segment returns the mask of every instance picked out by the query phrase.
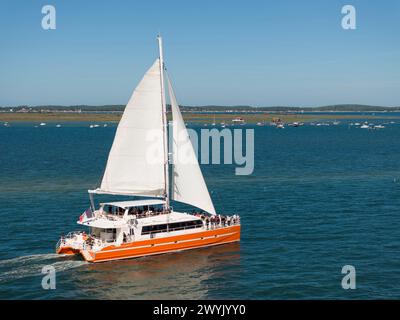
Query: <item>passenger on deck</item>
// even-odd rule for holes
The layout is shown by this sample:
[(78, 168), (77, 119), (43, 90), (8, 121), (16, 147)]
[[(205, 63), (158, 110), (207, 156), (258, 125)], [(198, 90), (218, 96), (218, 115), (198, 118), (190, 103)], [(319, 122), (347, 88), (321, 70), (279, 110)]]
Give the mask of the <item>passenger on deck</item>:
[(214, 228), (215, 224), (215, 217), (213, 216), (210, 217), (211, 227)]

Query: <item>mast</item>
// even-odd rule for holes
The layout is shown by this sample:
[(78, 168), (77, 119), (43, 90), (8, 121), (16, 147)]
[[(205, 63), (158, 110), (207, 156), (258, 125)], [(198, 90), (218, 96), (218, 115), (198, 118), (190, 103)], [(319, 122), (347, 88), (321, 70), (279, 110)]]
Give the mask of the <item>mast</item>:
[(168, 150), (167, 117), (166, 102), (165, 98), (164, 77), (164, 65), (163, 56), (162, 43), (162, 39), (159, 34), (157, 37), (159, 47), (160, 73), (161, 89), (162, 111), (163, 127), (163, 131), (164, 163), (164, 171), (165, 201), (166, 201), (165, 205), (165, 209), (169, 209), (170, 205), (169, 193), (169, 167)]

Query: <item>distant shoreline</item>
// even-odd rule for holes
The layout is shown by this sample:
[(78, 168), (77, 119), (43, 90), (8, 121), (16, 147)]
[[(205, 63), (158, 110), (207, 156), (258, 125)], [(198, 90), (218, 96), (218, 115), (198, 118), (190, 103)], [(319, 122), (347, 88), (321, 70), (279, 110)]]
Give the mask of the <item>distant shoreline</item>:
[[(391, 115), (387, 113), (371, 114), (345, 114), (343, 111), (342, 114), (320, 114), (316, 113), (312, 114), (308, 113), (271, 113), (237, 113), (233, 112), (229, 113), (217, 113), (186, 112), (182, 114), (186, 122), (201, 123), (220, 123), (224, 122), (228, 124), (232, 123), (232, 119), (241, 118), (247, 123), (270, 122), (275, 119), (279, 119), (284, 122), (309, 122), (318, 121), (362, 119), (368, 120), (377, 119), (400, 119), (400, 115)], [(121, 119), (122, 113), (70, 113), (57, 112), (39, 113), (0, 112), (0, 121), (3, 122), (113, 122), (117, 123)]]
[[(395, 106), (391, 107), (385, 106), (354, 104), (340, 104), (336, 105), (331, 105), (315, 107), (281, 106), (271, 106), (267, 107), (243, 105), (231, 106), (219, 106), (215, 105), (195, 106), (180, 106), (181, 111), (184, 113), (205, 113), (209, 112), (218, 113), (262, 113), (266, 112), (277, 113), (300, 113), (339, 112), (347, 113), (350, 112), (400, 112), (400, 106)], [(22, 105), (20, 106), (0, 106), (0, 113), (7, 112), (38, 113), (79, 113), (90, 112), (107, 113), (122, 112), (126, 105), (100, 105), (96, 106), (86, 105), (74, 105), (70, 106), (54, 105), (46, 105), (34, 106)], [(166, 106), (169, 110), (169, 105)]]

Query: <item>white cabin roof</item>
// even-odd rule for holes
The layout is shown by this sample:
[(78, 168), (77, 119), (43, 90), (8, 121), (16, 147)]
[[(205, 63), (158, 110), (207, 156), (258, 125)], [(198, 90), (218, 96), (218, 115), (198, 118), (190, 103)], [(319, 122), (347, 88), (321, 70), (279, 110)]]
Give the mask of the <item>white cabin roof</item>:
[[(165, 223), (183, 222), (196, 220), (200, 220), (202, 218), (191, 215), (191, 214), (173, 211), (169, 214), (162, 214), (138, 219), (138, 224), (146, 226), (148, 225), (167, 224)], [(77, 221), (77, 223), (86, 226), (100, 228), (104, 229), (113, 228), (122, 228), (127, 226), (127, 221), (121, 218), (115, 218), (114, 220), (110, 220), (104, 217), (104, 218), (91, 219), (84, 222)]]
[(146, 200), (141, 200), (127, 201), (113, 202), (101, 203), (102, 207), (104, 205), (109, 205), (119, 207), (124, 209), (132, 207), (146, 206), (157, 205), (165, 204), (165, 202), (164, 200), (152, 199), (148, 199)]
[(120, 219), (112, 221), (105, 218), (96, 218), (98, 219), (94, 219), (88, 220), (84, 222), (76, 222), (79, 224), (91, 227), (106, 229), (113, 228), (122, 228), (126, 226), (126, 222), (124, 220)]

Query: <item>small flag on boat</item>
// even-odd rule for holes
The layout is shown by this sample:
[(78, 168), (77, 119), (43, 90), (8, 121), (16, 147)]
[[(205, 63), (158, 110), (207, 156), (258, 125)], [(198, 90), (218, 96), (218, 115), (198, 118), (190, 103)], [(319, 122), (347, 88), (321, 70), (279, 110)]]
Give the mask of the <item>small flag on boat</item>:
[(94, 215), (91, 209), (92, 208), (88, 208), (79, 218), (79, 222), (82, 222), (87, 220), (93, 217)]

